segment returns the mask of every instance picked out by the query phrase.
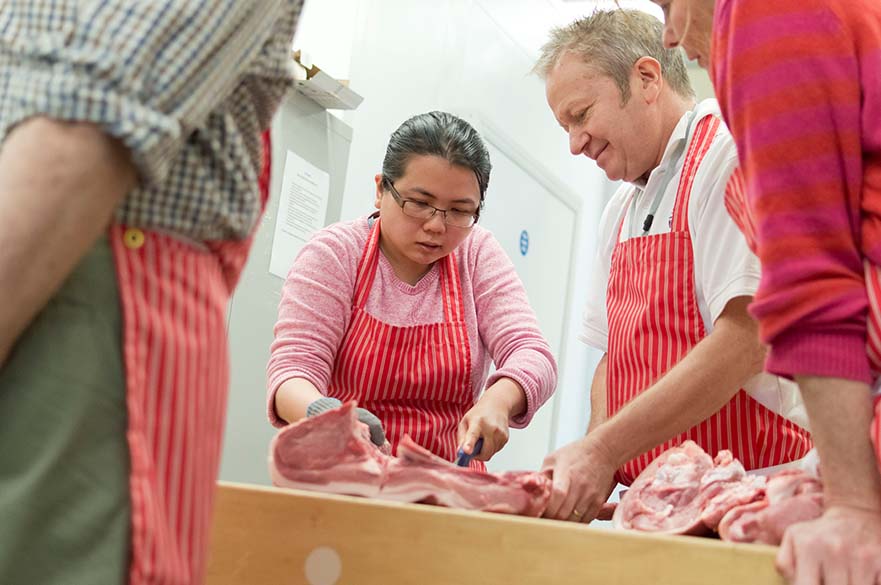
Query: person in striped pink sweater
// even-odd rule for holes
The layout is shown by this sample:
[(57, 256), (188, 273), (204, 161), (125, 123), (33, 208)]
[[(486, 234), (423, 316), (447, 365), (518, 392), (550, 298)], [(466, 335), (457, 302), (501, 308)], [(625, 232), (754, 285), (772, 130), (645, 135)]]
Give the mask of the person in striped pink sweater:
[(751, 311), (759, 321), (761, 338), (770, 345), (767, 370), (798, 380), (807, 408), (825, 482), (826, 512), (816, 521), (795, 525), (786, 534), (777, 562), (783, 574), (799, 583), (881, 583), (881, 476), (879, 472), (879, 403), (871, 389), (878, 389), (881, 355), (878, 331), (881, 249), (881, 2), (869, 0), (657, 0), (667, 15), (664, 37), (668, 46), (680, 45), (710, 71), (723, 114), (737, 142), (747, 194), (746, 226), (762, 263), (763, 277)]

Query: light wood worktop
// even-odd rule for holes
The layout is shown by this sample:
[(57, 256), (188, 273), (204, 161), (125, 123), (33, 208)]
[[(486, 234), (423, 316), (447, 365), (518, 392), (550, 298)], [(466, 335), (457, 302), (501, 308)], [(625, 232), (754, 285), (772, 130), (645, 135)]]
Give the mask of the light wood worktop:
[(217, 494), (212, 546), (207, 573), (206, 585), (465, 585), (575, 584), (630, 585), (783, 585), (773, 567), (774, 547), (732, 544), (704, 538), (657, 536), (595, 528), (562, 522), (456, 510), (422, 505), (394, 503), (289, 490), (221, 483)]

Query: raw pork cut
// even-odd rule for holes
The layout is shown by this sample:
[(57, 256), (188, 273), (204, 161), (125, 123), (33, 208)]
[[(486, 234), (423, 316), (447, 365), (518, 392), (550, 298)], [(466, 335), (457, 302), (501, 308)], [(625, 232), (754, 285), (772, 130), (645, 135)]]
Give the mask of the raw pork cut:
[(733, 508), (764, 499), (767, 477), (757, 475), (746, 475), (739, 481), (724, 484), (714, 495), (704, 494), (701, 516), (701, 520), (708, 529), (717, 531), (722, 518)]
[(781, 542), (785, 529), (792, 524), (817, 518), (822, 514), (823, 506), (822, 485), (818, 479), (802, 471), (790, 470), (780, 472), (768, 478), (764, 499), (749, 504), (735, 507), (728, 511), (721, 520), (718, 530), (721, 537), (725, 540), (739, 542), (755, 542), (776, 545)]
[(350, 403), (288, 426), (279, 431), (270, 444), (270, 472), (274, 484), (283, 487), (371, 497), (378, 497), (389, 457), (370, 441), (368, 427), (358, 420), (354, 404)]
[(747, 475), (742, 463), (734, 458), (730, 451), (724, 450), (718, 453), (715, 459), (713, 468), (707, 471), (701, 479), (700, 492), (701, 513), (700, 518), (702, 523), (710, 530), (717, 530), (719, 523), (724, 515), (733, 507), (753, 502), (763, 497), (766, 483), (765, 476)]
[(458, 467), (436, 456), (405, 437), (398, 447), (398, 458), (390, 461), (379, 498), (409, 502), (419, 501), (454, 508), (488, 511), (537, 517), (541, 515), (547, 505), (550, 494), (550, 483), (547, 476), (539, 473), (509, 472), (498, 474), (486, 473)]
[(687, 441), (678, 447), (672, 448), (659, 455), (639, 476), (622, 498), (613, 515), (613, 527), (671, 534), (703, 534), (708, 530), (701, 520), (701, 500), (700, 496), (701, 480), (707, 472), (713, 469), (714, 460), (693, 441)]
[(768, 477), (747, 473), (740, 462), (734, 459), (729, 451), (720, 451), (714, 460), (692, 441), (688, 441), (662, 454), (648, 466), (624, 495), (613, 516), (613, 524), (617, 527), (659, 533), (700, 535), (717, 531), (723, 540), (779, 544), (786, 528), (793, 523), (818, 517), (823, 511), (822, 485), (816, 477), (800, 470), (785, 470)]
[(280, 486), (329, 493), (363, 496), (396, 501), (428, 503), (457, 508), (540, 517), (547, 505), (551, 491), (551, 480), (545, 475), (533, 472), (513, 472), (495, 474), (459, 467), (436, 456), (405, 437), (398, 447), (398, 457), (393, 457), (381, 451), (369, 439), (365, 426), (357, 420), (356, 405), (352, 401), (338, 408), (286, 427), (277, 434), (270, 445), (270, 468), (274, 484)]

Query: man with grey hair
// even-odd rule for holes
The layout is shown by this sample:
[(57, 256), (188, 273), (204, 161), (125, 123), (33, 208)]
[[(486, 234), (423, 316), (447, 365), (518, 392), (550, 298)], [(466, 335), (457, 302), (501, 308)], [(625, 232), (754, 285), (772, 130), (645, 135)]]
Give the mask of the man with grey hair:
[(548, 455), (543, 467), (553, 475), (554, 490), (546, 516), (584, 522), (592, 521), (618, 481), (628, 486), (660, 453), (690, 438), (712, 455), (727, 448), (750, 470), (797, 463), (812, 447), (795, 386), (761, 372), (765, 353), (747, 309), (759, 283), (759, 264), (723, 205), (726, 188), (739, 188), (728, 180), (737, 165), (736, 148), (713, 99), (696, 103), (681, 52), (663, 49), (661, 22), (640, 11), (616, 10), (596, 13), (552, 32), (535, 70), (546, 81), (546, 97), (553, 114), (568, 135), (571, 153), (592, 158), (610, 179), (624, 182), (607, 205), (601, 221), (592, 289), (587, 300), (580, 339), (604, 352), (591, 384), (591, 417), (587, 436)]

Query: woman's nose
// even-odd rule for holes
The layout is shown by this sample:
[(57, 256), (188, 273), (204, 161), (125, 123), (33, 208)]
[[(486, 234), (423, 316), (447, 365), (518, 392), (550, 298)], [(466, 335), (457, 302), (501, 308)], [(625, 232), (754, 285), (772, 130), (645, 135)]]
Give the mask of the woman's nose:
[(443, 232), (446, 227), (444, 214), (440, 211), (436, 211), (433, 216), (426, 220), (424, 224), (424, 228), (429, 231), (439, 232)]

